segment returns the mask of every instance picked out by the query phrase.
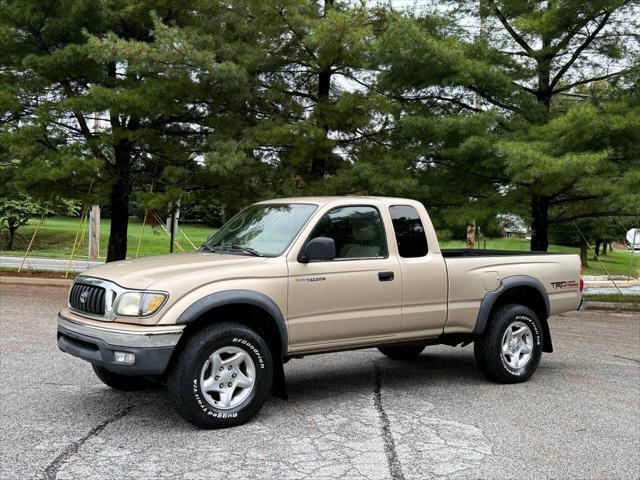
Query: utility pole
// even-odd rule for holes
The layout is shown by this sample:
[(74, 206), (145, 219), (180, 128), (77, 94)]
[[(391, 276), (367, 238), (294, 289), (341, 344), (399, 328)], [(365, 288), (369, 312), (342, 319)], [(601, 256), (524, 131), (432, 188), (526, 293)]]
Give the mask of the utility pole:
[(97, 205), (93, 205), (90, 210), (89, 233), (88, 254), (89, 260), (99, 260), (100, 227), (100, 207)]

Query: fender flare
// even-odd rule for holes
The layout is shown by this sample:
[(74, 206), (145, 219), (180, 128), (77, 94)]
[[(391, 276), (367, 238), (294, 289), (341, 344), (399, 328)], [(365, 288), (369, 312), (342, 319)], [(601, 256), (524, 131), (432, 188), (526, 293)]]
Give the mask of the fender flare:
[(543, 351), (548, 352), (553, 351), (549, 327), (547, 321), (550, 311), (550, 304), (548, 294), (542, 283), (536, 278), (526, 275), (514, 275), (502, 279), (498, 288), (486, 294), (481, 303), (473, 333), (478, 335), (483, 333), (489, 320), (490, 314), (496, 302), (503, 293), (513, 288), (520, 287), (527, 287), (534, 288), (542, 297), (544, 304), (544, 313), (540, 319), (541, 324), (545, 341), (543, 347)]
[(207, 295), (198, 300), (181, 313), (176, 322), (177, 325), (188, 324), (194, 321), (210, 310), (223, 306), (235, 304), (247, 304), (260, 308), (270, 315), (274, 320), (279, 334), (281, 345), (281, 352), (284, 356), (288, 349), (288, 332), (284, 318), (278, 306), (272, 299), (265, 295), (251, 290), (227, 290)]

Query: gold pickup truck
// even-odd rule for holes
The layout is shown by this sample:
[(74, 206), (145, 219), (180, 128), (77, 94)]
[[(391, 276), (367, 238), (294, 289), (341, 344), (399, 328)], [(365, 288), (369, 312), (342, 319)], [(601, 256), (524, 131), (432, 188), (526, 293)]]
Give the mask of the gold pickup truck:
[(320, 353), (372, 347), (391, 358), (406, 361), (418, 356), (427, 345), (445, 344), (450, 346), (473, 344), (479, 370), (491, 380), (504, 383), (524, 382), (535, 372), (543, 352), (553, 351), (547, 318), (551, 315), (578, 308), (581, 301), (580, 261), (578, 255), (480, 250), (441, 250), (432, 224), (423, 204), (409, 199), (370, 197), (312, 197), (270, 200), (251, 205), (232, 218), (196, 252), (114, 262), (88, 270), (76, 279), (70, 290), (67, 307), (59, 312), (57, 341), (61, 350), (90, 362), (101, 382), (120, 390), (142, 389), (152, 381), (166, 383), (180, 415), (203, 429), (240, 425), (255, 415), (272, 391), (286, 398), (283, 364), (291, 358)]

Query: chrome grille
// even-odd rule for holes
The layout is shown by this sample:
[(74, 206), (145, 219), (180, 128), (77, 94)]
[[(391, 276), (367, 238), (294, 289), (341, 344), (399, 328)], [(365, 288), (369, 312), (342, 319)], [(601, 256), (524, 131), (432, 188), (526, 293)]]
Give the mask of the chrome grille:
[(79, 311), (97, 315), (105, 315), (105, 298), (106, 290), (101, 287), (79, 283), (75, 283), (71, 290), (69, 298), (69, 303), (72, 308)]

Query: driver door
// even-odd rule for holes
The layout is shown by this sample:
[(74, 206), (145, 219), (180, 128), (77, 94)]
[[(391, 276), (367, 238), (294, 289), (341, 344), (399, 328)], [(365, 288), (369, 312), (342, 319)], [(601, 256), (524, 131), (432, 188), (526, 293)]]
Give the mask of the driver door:
[(395, 256), (389, 256), (386, 231), (383, 220), (378, 209), (368, 205), (334, 207), (321, 217), (307, 240), (318, 237), (328, 237), (334, 240), (336, 247), (336, 259), (328, 261), (299, 262), (295, 256), (289, 258), (288, 299), (288, 322), (291, 350), (303, 351), (334, 346), (338, 348), (355, 344), (375, 343), (376, 339), (393, 336), (400, 330), (401, 318), (402, 282), (399, 264)]

